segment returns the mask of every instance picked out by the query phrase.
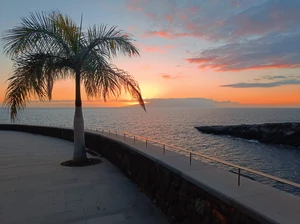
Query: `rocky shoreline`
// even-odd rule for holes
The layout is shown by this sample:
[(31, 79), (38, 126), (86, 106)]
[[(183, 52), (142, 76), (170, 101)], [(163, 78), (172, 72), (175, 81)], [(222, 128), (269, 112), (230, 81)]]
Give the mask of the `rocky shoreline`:
[(240, 125), (220, 126), (206, 126), (194, 127), (199, 131), (203, 133), (209, 134), (222, 135), (227, 135), (240, 138), (251, 140), (256, 140), (263, 143), (271, 144), (275, 144), (286, 145), (294, 147), (300, 147), (300, 122), (293, 122), (289, 123), (268, 123), (264, 124), (244, 125), (245, 124)]

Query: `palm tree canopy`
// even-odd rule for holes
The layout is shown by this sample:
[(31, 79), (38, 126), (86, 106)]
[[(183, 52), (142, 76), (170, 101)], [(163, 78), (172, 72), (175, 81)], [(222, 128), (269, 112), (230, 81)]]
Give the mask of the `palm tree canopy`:
[(132, 43), (133, 40), (130, 34), (124, 32), (115, 27), (107, 28), (105, 25), (89, 27), (84, 33), (81, 23), (79, 26), (67, 16), (55, 11), (48, 13), (30, 13), (29, 18), (22, 18), (21, 25), (12, 29), (7, 31), (2, 38), (4, 45), (4, 50), (14, 63), (13, 74), (8, 80), (9, 82), (4, 101), (4, 104), (10, 108), (11, 120), (15, 119), (19, 110), (24, 108), (26, 104), (32, 97), (36, 97), (41, 100), (52, 100), (52, 91), (55, 81), (68, 78), (74, 78), (76, 73), (80, 73), (80, 81), (84, 86), (88, 98), (103, 98), (105, 102), (110, 96), (118, 97), (123, 90), (131, 95), (133, 99), (138, 101), (145, 111), (145, 106), (138, 83), (128, 73), (121, 69), (110, 63), (111, 59), (121, 53), (130, 57), (140, 55), (137, 49)]

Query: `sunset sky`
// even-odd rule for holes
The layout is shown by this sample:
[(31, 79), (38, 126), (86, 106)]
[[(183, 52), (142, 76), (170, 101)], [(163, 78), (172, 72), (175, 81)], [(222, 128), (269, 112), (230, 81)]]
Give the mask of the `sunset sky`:
[[(136, 45), (140, 51), (141, 56), (137, 58), (126, 58), (122, 56), (114, 59), (113, 63), (132, 74), (139, 83), (144, 99), (161, 98), (204, 98), (230, 105), (234, 101), (243, 106), (290, 106), (300, 107), (300, 0), (126, 0), (3, 0), (0, 4), (0, 31), (2, 36), (4, 31), (19, 24), (22, 17), (27, 17), (30, 12), (57, 10), (67, 14), (78, 23), (83, 12), (83, 26), (106, 24), (110, 26), (116, 25), (121, 29), (134, 35)], [(62, 82), (57, 82), (54, 88), (53, 105), (66, 105), (74, 100), (74, 80), (69, 80)], [(4, 54), (1, 46), (0, 57), (0, 102), (3, 101), (7, 84), (5, 82), (12, 70), (12, 63)], [(120, 105), (131, 98), (127, 96), (120, 96), (120, 102), (114, 100), (104, 105), (111, 106)], [(87, 104), (95, 106), (103, 105), (102, 101)]]

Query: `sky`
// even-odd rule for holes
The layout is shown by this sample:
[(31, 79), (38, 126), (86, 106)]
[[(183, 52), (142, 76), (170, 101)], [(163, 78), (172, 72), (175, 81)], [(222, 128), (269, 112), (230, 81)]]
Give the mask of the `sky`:
[[(30, 12), (36, 12), (58, 10), (68, 15), (79, 23), (83, 13), (83, 27), (105, 24), (109, 26), (117, 26), (121, 29), (132, 34), (141, 56), (134, 58), (126, 58), (122, 56), (112, 59), (115, 65), (129, 72), (139, 82), (143, 97), (150, 105), (154, 99), (181, 98), (198, 98), (203, 101), (207, 100), (223, 106), (296, 107), (300, 107), (300, 0), (124, 0), (26, 0), (26, 5), (24, 0), (0, 0), (0, 32), (2, 36), (7, 30), (20, 24), (21, 18), (28, 16)], [(61, 106), (73, 105), (75, 88), (73, 79), (55, 83), (52, 103), (40, 105)], [(4, 54), (1, 46), (0, 55), (0, 103), (4, 98), (8, 79), (12, 72), (12, 62)], [(92, 102), (86, 101), (85, 93), (83, 93), (84, 104), (91, 106), (117, 106), (130, 104), (130, 97), (125, 95), (104, 104), (102, 100)]]

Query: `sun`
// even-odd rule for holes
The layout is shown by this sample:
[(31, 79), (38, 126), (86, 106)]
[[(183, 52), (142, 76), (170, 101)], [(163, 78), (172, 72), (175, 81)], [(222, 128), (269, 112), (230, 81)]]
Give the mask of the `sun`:
[(150, 83), (146, 83), (144, 84), (139, 85), (141, 86), (141, 90), (143, 98), (146, 99), (156, 98), (160, 97), (162, 91), (161, 90), (159, 85)]

